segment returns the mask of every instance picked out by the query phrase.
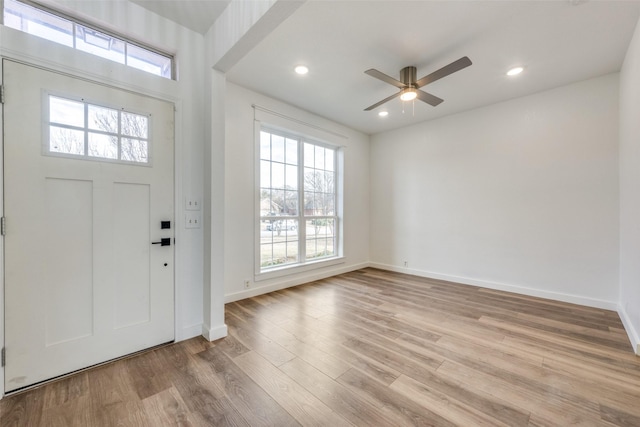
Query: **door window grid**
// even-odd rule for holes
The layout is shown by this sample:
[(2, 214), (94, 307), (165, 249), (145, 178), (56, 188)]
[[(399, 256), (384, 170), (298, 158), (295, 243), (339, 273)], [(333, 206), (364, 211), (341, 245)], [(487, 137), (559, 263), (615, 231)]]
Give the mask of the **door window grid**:
[(259, 253), (261, 271), (267, 271), (272, 268), (299, 265), (308, 262), (337, 256), (336, 180), (336, 150), (328, 147), (266, 129), (260, 131), (260, 209), (260, 232)]
[(3, 25), (30, 34), (107, 59), (156, 75), (169, 79), (173, 79), (173, 59), (170, 55), (162, 54), (135, 44), (123, 39), (59, 15), (42, 9), (37, 5), (27, 4), (23, 1), (13, 0), (4, 0)]
[(50, 155), (86, 158), (95, 160), (116, 161), (138, 164), (149, 164), (149, 117), (134, 113), (93, 104), (82, 101), (64, 98), (58, 96), (48, 95), (47, 103), (48, 109), (48, 130), (45, 142), (45, 153)]

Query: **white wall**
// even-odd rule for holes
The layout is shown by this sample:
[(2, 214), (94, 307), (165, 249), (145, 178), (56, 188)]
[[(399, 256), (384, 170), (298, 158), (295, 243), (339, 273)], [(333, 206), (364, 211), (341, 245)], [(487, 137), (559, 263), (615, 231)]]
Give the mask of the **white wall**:
[(46, 2), (56, 7), (67, 8), (68, 12), (96, 22), (122, 34), (176, 54), (178, 63), (179, 81), (172, 81), (151, 75), (11, 29), (0, 26), (0, 53), (3, 57), (14, 58), (83, 77), (175, 102), (176, 106), (176, 193), (178, 198), (176, 212), (176, 339), (180, 340), (201, 334), (203, 282), (203, 229), (185, 229), (184, 224), (184, 199), (189, 198), (203, 199), (204, 94), (202, 88), (204, 80), (203, 39), (201, 35), (173, 23), (129, 2), (71, 2), (59, 0)]
[(415, 274), (614, 309), (618, 300), (618, 74), (613, 74), (405, 128), (373, 136), (371, 151), (371, 259), (374, 265)]
[[(231, 83), (227, 83), (226, 108), (225, 183), (225, 285), (226, 301), (232, 301), (313, 280), (366, 266), (369, 259), (369, 142), (368, 136)], [(255, 202), (255, 154), (254, 111), (252, 103), (273, 110), (282, 114), (346, 136), (338, 139), (344, 146), (344, 263), (277, 278), (255, 281), (254, 274), (254, 259), (256, 211)], [(244, 280), (251, 280), (251, 287), (248, 291), (244, 289)]]
[(638, 25), (628, 50), (620, 75), (620, 238), (620, 303), (619, 312), (636, 351), (640, 356), (640, 76), (640, 25)]

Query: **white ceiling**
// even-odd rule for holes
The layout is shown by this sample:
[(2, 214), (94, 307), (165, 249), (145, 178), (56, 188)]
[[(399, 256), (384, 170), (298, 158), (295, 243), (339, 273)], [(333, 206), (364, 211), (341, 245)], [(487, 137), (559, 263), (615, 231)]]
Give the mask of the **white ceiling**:
[(156, 13), (198, 33), (205, 34), (231, 1), (232, 0), (130, 0), (140, 5), (151, 11)]
[[(226, 75), (229, 81), (370, 134), (405, 126), (617, 71), (621, 65), (640, 13), (640, 1), (586, 1), (582, 0), (530, 1), (331, 1), (309, 0), (234, 66)], [(432, 107), (419, 101), (404, 103), (396, 99), (373, 111), (365, 112), (364, 108), (394, 93), (397, 89), (363, 73), (366, 69), (375, 68), (397, 79), (400, 68), (411, 65), (418, 67), (418, 79), (463, 56), (469, 56), (474, 65), (422, 88), (445, 100), (438, 107)], [(526, 71), (516, 78), (508, 78), (504, 73), (514, 65), (523, 65)], [(298, 76), (292, 71), (296, 64), (306, 64), (311, 70), (307, 76)], [(189, 9), (196, 4), (209, 2), (177, 1), (182, 9)], [(387, 108), (389, 116), (381, 119), (376, 112)], [(150, 2), (143, 0), (134, 0), (143, 5)], [(153, 2), (166, 5), (169, 1)]]

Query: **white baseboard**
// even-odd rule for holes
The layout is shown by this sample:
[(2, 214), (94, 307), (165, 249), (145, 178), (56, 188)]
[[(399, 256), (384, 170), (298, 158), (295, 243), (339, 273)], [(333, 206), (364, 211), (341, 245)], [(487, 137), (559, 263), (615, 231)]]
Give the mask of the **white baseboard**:
[(592, 307), (616, 311), (619, 308), (617, 302), (597, 299), (575, 295), (542, 290), (520, 286), (456, 276), (413, 269), (378, 263), (370, 263), (370, 267), (391, 271), (409, 274), (421, 277), (429, 278), (448, 281), (491, 289), (509, 292), (571, 303)]
[(212, 328), (205, 324), (202, 324), (202, 336), (209, 341), (214, 341), (226, 337), (228, 333), (227, 325), (225, 324), (220, 325), (214, 328)]
[(621, 304), (619, 303), (617, 311), (627, 333), (636, 355), (640, 356), (640, 333), (634, 327), (628, 315), (625, 310)]
[(252, 297), (287, 288), (337, 275), (360, 269), (365, 268), (371, 265), (367, 262), (357, 264), (348, 266), (341, 266), (337, 268), (333, 268), (319, 272), (318, 270), (314, 270), (308, 274), (296, 275), (295, 279), (288, 279), (283, 276), (281, 281), (235, 293), (226, 295), (225, 298), (225, 303), (228, 303)]

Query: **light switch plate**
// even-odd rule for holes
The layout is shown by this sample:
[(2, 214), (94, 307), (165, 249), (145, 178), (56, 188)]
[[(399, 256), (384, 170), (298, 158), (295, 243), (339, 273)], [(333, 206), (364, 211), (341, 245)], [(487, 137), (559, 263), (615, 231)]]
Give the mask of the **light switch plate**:
[(187, 198), (185, 201), (185, 209), (191, 211), (199, 211), (201, 208), (201, 203), (200, 199), (196, 198)]
[(201, 216), (199, 212), (189, 212), (185, 214), (185, 228), (189, 229), (200, 228), (201, 228)]

